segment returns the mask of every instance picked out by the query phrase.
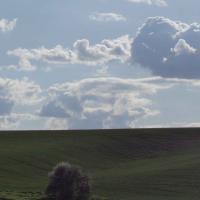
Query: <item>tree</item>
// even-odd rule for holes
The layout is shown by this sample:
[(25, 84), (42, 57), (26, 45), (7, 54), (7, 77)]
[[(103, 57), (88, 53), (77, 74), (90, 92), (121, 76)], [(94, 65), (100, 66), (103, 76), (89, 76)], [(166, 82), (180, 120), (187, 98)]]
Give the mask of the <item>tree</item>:
[(57, 200), (88, 200), (90, 196), (90, 189), (89, 180), (88, 176), (84, 175), (80, 169), (67, 163), (61, 163), (54, 167), (54, 169), (49, 174), (50, 181), (46, 189), (46, 194), (48, 199)]

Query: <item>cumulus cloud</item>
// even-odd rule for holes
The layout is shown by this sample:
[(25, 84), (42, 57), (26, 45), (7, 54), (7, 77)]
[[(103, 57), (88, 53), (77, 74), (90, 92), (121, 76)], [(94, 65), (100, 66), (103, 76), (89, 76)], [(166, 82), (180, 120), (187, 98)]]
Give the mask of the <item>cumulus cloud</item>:
[(158, 111), (152, 108), (152, 103), (149, 97), (157, 92), (157, 91), (166, 89), (171, 87), (171, 83), (157, 84), (157, 82), (160, 82), (160, 78), (144, 79), (135, 80), (131, 79), (109, 78), (90, 78), (71, 83), (57, 84), (48, 89), (48, 95), (49, 93), (48, 101), (42, 107), (39, 114), (43, 117), (47, 117), (48, 121), (47, 126), (51, 129), (51, 124), (55, 125), (59, 130), (59, 124), (61, 129), (77, 129), (100, 128), (121, 128), (134, 127), (134, 122), (142, 118), (158, 114)]
[(5, 32), (11, 31), (15, 28), (17, 23), (17, 19), (14, 19), (10, 21), (6, 19), (0, 19), (0, 31)]
[(195, 78), (200, 78), (200, 65), (199, 67), (200, 59), (200, 25), (196, 23), (191, 24), (187, 24), (179, 21), (174, 21), (167, 18), (161, 17), (151, 17), (145, 22), (139, 30), (136, 36), (132, 45), (132, 58), (133, 62), (137, 62), (142, 66), (149, 68), (153, 74), (165, 77), (169, 77), (188, 78), (190, 79)]
[(18, 127), (20, 119), (19, 121), (18, 117), (17, 119), (16, 116), (10, 115), (6, 115), (4, 116), (0, 116), (0, 130), (10, 130), (14, 129)]
[(0, 78), (0, 128), (1, 130), (5, 129), (9, 130), (13, 129), (17, 129), (20, 123), (25, 120), (31, 120), (33, 119), (33, 115), (26, 113), (16, 113), (16, 108), (21, 107), (19, 108), (34, 106), (42, 102), (43, 98), (42, 95), (42, 91), (39, 85), (31, 81), (26, 78), (19, 80), (4, 78)]
[(50, 49), (43, 47), (36, 49), (24, 49), (20, 48), (8, 51), (8, 55), (15, 56), (19, 58), (18, 69), (23, 70), (29, 71), (37, 69), (32, 63), (32, 61), (41, 61), (52, 64), (80, 64), (92, 66), (99, 65), (103, 65), (113, 61), (117, 60), (121, 62), (126, 62), (130, 58), (131, 54), (131, 47), (132, 39), (127, 35), (123, 36), (112, 40), (106, 39), (100, 42), (102, 43), (91, 45), (89, 40), (85, 39), (77, 40), (74, 44), (72, 49), (65, 48), (59, 45), (54, 48)]
[(9, 99), (9, 100), (21, 105), (32, 105), (41, 101), (41, 95), (42, 91), (39, 85), (25, 78), (23, 80), (19, 80), (4, 78), (0, 78), (0, 97)]
[(126, 17), (123, 16), (123, 15), (115, 13), (102, 13), (96, 12), (92, 14), (89, 17), (90, 20), (101, 22), (123, 22), (127, 21)]
[(51, 118), (49, 119), (48, 119), (44, 127), (45, 130), (65, 130), (69, 129), (68, 121), (66, 119), (56, 118)]
[(16, 80), (10, 79), (0, 78), (0, 116), (8, 115), (11, 114), (12, 111), (14, 106), (17, 105), (32, 105), (41, 101), (41, 96), (40, 98), (41, 92), (41, 90), (40, 86), (32, 82), (27, 79), (21, 80)]
[(149, 5), (153, 5), (161, 7), (163, 7), (167, 6), (167, 4), (166, 0), (127, 0), (130, 2), (139, 4), (140, 3), (146, 4)]
[(172, 48), (172, 52), (174, 52), (176, 56), (185, 55), (191, 54), (195, 54), (197, 50), (189, 45), (184, 39), (179, 39), (177, 43), (173, 49)]
[(18, 66), (16, 65), (12, 65), (14, 66), (13, 69), (18, 69), (24, 71), (32, 71), (36, 69), (36, 67), (35, 66), (31, 64), (30, 60), (35, 59), (39, 59), (33, 56), (35, 55), (32, 53), (27, 49), (17, 48), (19, 49), (16, 49), (12, 51), (8, 51), (7, 54), (9, 55), (13, 55), (17, 57), (19, 57), (19, 61)]
[(20, 113), (22, 114), (18, 113), (12, 113), (8, 115), (0, 115), (0, 130), (14, 130), (18, 129), (18, 128), (23, 121), (28, 121), (26, 120), (30, 121), (34, 120), (36, 117), (34, 115), (28, 114), (24, 113), (26, 114)]

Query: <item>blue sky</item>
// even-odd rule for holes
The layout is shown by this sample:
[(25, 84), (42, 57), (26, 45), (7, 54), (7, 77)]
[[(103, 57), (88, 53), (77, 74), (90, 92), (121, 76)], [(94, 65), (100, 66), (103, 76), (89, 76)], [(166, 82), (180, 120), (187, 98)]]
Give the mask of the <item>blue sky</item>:
[(82, 1), (78, 0), (42, 0), (9, 0), (1, 1), (0, 12), (0, 105), (0, 129), (73, 129), (112, 128), (200, 126), (200, 109), (199, 105), (200, 95), (200, 15), (198, 10), (200, 3), (196, 0), (185, 1), (177, 0), (89, 0)]

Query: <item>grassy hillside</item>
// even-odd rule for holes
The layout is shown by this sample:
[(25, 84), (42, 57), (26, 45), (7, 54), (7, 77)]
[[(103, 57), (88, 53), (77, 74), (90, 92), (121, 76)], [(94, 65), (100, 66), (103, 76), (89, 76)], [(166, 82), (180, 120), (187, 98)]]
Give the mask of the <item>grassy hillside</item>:
[(0, 134), (0, 197), (10, 199), (22, 200), (29, 199), (36, 199), (41, 195), (47, 184), (47, 174), (55, 164), (61, 161), (68, 161), (73, 164), (81, 166), (89, 175), (92, 179), (93, 187), (93, 191), (96, 195), (107, 197), (111, 200), (200, 200), (200, 129), (144, 129), (142, 130), (78, 131), (56, 132), (13, 132)]

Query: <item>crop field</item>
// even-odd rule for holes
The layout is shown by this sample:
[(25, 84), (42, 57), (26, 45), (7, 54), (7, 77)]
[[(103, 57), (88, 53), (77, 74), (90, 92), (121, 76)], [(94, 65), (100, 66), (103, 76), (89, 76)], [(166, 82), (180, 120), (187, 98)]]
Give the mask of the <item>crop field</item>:
[(92, 185), (92, 193), (101, 197), (105, 197), (109, 200), (200, 200), (200, 129), (195, 128), (187, 129), (144, 129), (122, 130), (59, 131), (49, 131), (1, 132), (0, 137), (0, 200), (37, 200), (42, 196), (48, 182), (48, 172), (58, 163), (62, 161), (67, 161), (82, 168), (84, 172), (89, 175)]

